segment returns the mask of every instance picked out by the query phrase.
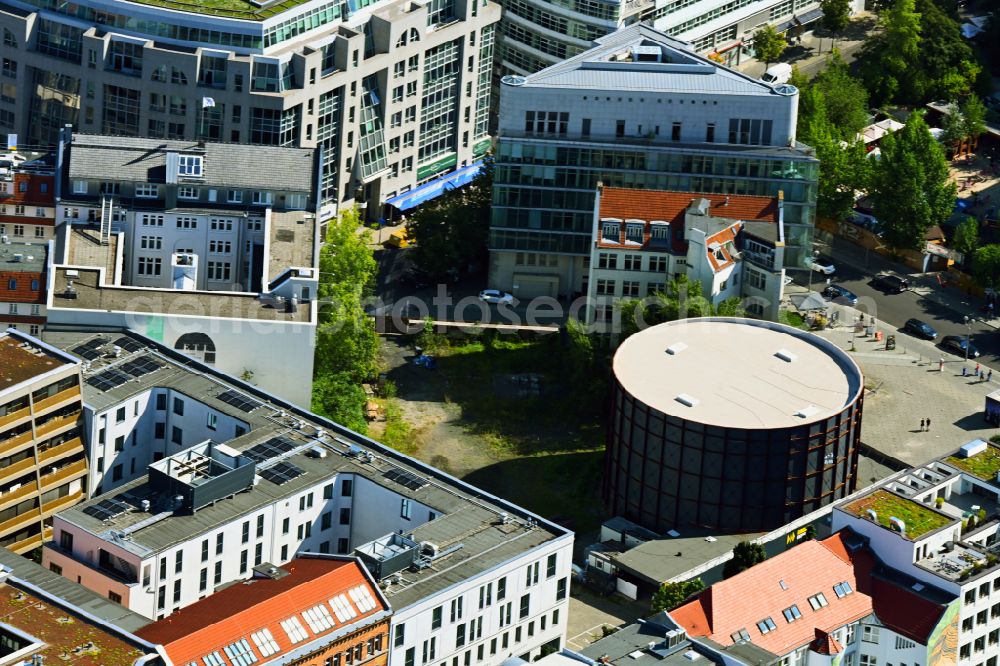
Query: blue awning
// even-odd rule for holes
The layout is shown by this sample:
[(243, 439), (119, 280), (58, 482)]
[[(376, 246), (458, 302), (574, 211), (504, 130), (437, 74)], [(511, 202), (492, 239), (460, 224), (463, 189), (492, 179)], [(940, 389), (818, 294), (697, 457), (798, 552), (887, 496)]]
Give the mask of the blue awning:
[(482, 160), (458, 169), (426, 183), (412, 190), (389, 199), (385, 203), (394, 207), (401, 211), (406, 211), (433, 199), (447, 191), (470, 183), (478, 174), (482, 165)]
[(784, 32), (796, 25), (806, 25), (816, 21), (823, 16), (823, 10), (818, 8), (801, 15), (794, 15), (791, 19), (781, 23), (775, 28), (779, 32)]

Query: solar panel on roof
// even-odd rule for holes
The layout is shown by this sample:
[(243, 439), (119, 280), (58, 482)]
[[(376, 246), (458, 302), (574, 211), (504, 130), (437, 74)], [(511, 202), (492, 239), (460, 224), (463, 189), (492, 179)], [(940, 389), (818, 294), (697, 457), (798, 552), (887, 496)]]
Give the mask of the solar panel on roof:
[(254, 409), (262, 405), (262, 403), (252, 399), (232, 389), (225, 391), (217, 396), (219, 400), (231, 405), (242, 411), (249, 413)]
[(115, 340), (114, 344), (119, 347), (129, 352), (135, 352), (142, 349), (142, 345), (136, 341), (128, 337), (123, 336)]
[(278, 436), (257, 444), (243, 452), (243, 455), (256, 462), (262, 462), (279, 456), (296, 448), (296, 444), (292, 440)]
[(87, 379), (86, 383), (102, 391), (106, 391), (119, 386), (130, 380), (130, 376), (116, 370), (107, 370)]
[(91, 361), (100, 357), (102, 354), (91, 347), (84, 345), (80, 345), (70, 349), (72, 353), (86, 360)]
[(120, 366), (120, 370), (134, 377), (139, 377), (152, 372), (164, 366), (158, 362), (148, 358), (140, 358), (128, 362)]
[(86, 342), (81, 345), (90, 348), (97, 348), (103, 345), (107, 342), (107, 338), (101, 337), (96, 337)]
[(397, 468), (393, 468), (385, 473), (384, 477), (412, 490), (416, 490), (423, 487), (428, 484), (427, 480), (421, 477), (406, 471)]
[(93, 505), (84, 508), (83, 512), (100, 520), (106, 520), (128, 512), (129, 506), (123, 502), (113, 499), (105, 499)]
[(281, 485), (292, 479), (297, 477), (304, 473), (301, 469), (289, 463), (282, 462), (260, 472), (261, 477), (277, 485)]

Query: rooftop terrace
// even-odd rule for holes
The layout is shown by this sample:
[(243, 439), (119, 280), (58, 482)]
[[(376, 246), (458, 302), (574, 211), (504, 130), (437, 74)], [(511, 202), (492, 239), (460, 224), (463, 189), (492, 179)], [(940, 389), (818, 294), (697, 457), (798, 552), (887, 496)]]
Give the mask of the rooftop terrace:
[(841, 507), (844, 511), (861, 518), (869, 517), (868, 511), (875, 512), (875, 521), (887, 529), (898, 530), (892, 519), (902, 520), (905, 527), (904, 537), (913, 540), (945, 526), (954, 521), (954, 519), (916, 501), (896, 495), (885, 490), (880, 489)]
[(1000, 448), (988, 444), (984, 450), (969, 457), (962, 457), (957, 454), (950, 455), (944, 459), (945, 462), (980, 479), (988, 481), (995, 481), (1000, 470)]
[[(572, 534), (513, 505), (448, 476), (438, 470), (247, 385), (228, 378), (212, 369), (138, 335), (128, 334), (133, 344), (122, 342), (117, 346), (131, 348), (106, 364), (96, 359), (84, 373), (84, 400), (99, 411), (157, 387), (169, 388), (248, 424), (249, 432), (224, 444), (239, 453), (281, 437), (283, 453), (277, 457), (302, 472), (278, 484), (264, 479), (248, 490), (195, 511), (193, 515), (156, 515), (156, 496), (148, 478), (140, 478), (113, 491), (61, 512), (60, 518), (103, 538), (109, 538), (112, 530), (128, 535), (119, 545), (143, 557), (158, 552), (342, 474), (352, 474), (434, 508), (438, 517), (411, 530), (415, 542), (430, 541), (449, 553), (425, 568), (402, 571), (400, 582), (389, 587), (385, 594), (397, 610), (496, 566), (542, 544), (563, 538), (572, 538)], [(101, 389), (87, 381), (92, 376), (137, 359), (156, 362), (160, 366), (128, 381)], [(71, 352), (99, 336), (92, 333), (47, 332), (45, 340)], [(127, 510), (101, 520), (85, 510), (111, 497), (125, 504)], [(110, 342), (123, 336), (119, 331), (102, 335)], [(150, 510), (142, 509), (142, 499), (152, 498)]]

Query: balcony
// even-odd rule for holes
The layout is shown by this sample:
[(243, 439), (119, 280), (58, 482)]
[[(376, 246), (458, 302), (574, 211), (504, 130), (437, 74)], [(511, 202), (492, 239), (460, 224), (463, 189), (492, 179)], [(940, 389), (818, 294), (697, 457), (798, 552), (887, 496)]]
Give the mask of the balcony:
[(59, 469), (54, 472), (47, 474), (41, 476), (41, 491), (45, 491), (86, 475), (87, 471), (87, 466), (85, 458)]
[(0, 536), (15, 532), (27, 525), (40, 520), (40, 515), (36, 507), (1, 523), (0, 524)]
[(77, 492), (48, 502), (42, 506), (42, 510), (43, 518), (46, 518), (65, 509), (75, 505), (84, 499), (84, 492)]
[(17, 477), (34, 468), (35, 464), (34, 456), (30, 456), (26, 458), (6, 467), (0, 468), (0, 483)]
[(80, 399), (80, 386), (75, 386), (48, 397), (34, 403), (34, 413), (36, 417), (40, 414), (55, 406), (59, 406), (69, 402), (73, 399)]
[(79, 412), (76, 412), (69, 416), (53, 419), (40, 426), (36, 426), (36, 439), (45, 439), (55, 434), (62, 429), (76, 425), (79, 419)]
[(37, 534), (19, 542), (16, 542), (8, 546), (8, 549), (18, 554), (24, 554), (42, 545), (43, 541), (43, 534)]
[(0, 509), (6, 508), (11, 505), (19, 502), (33, 495), (37, 494), (37, 483), (33, 480), (30, 482), (22, 485), (15, 490), (0, 494)]
[(26, 417), (30, 414), (30, 410), (29, 406), (25, 406), (25, 407), (4, 416), (0, 416), (0, 428), (2, 428), (11, 425), (20, 420)]
[(32, 433), (30, 429), (25, 432), (5, 440), (0, 440), (0, 456), (4, 456), (9, 455), (26, 446), (30, 446), (33, 441)]
[(774, 255), (771, 253), (756, 252), (748, 250), (744, 250), (740, 253), (744, 259), (752, 263), (771, 271), (775, 271), (775, 266)]
[(79, 436), (59, 445), (40, 452), (38, 455), (39, 465), (48, 464), (64, 457), (70, 454), (83, 451), (83, 446)]

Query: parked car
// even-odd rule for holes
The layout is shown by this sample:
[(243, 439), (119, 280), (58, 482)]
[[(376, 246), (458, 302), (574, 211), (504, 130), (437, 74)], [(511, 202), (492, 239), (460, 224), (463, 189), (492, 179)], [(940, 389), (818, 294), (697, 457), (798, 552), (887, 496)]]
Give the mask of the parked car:
[(489, 303), (513, 305), (514, 301), (512, 294), (498, 290), (492, 289), (487, 289), (480, 292), (479, 299), (484, 302)]
[(912, 334), (918, 337), (929, 340), (934, 340), (937, 336), (936, 330), (927, 323), (915, 318), (908, 319), (903, 327), (904, 331)]
[(968, 345), (968, 358), (976, 358), (980, 356), (979, 350), (973, 345), (967, 342), (965, 337), (957, 335), (944, 336), (940, 344), (941, 348), (961, 356), (966, 356), (966, 348)]
[(835, 266), (830, 258), (820, 256), (818, 257), (811, 257), (806, 259), (806, 266), (817, 272), (829, 275), (833, 274), (835, 271)]
[(883, 230), (883, 226), (882, 222), (872, 215), (855, 209), (848, 214), (847, 220), (852, 223), (880, 236)]
[(790, 80), (792, 73), (792, 65), (787, 63), (778, 63), (768, 68), (761, 78), (762, 81), (771, 85), (777, 85), (786, 83)]
[(839, 302), (844, 302), (853, 306), (857, 304), (858, 300), (858, 296), (851, 291), (839, 285), (832, 284), (825, 287), (822, 293), (828, 299)]
[(909, 289), (910, 285), (908, 280), (892, 274), (877, 276), (874, 281), (875, 287), (889, 293), (901, 293)]

